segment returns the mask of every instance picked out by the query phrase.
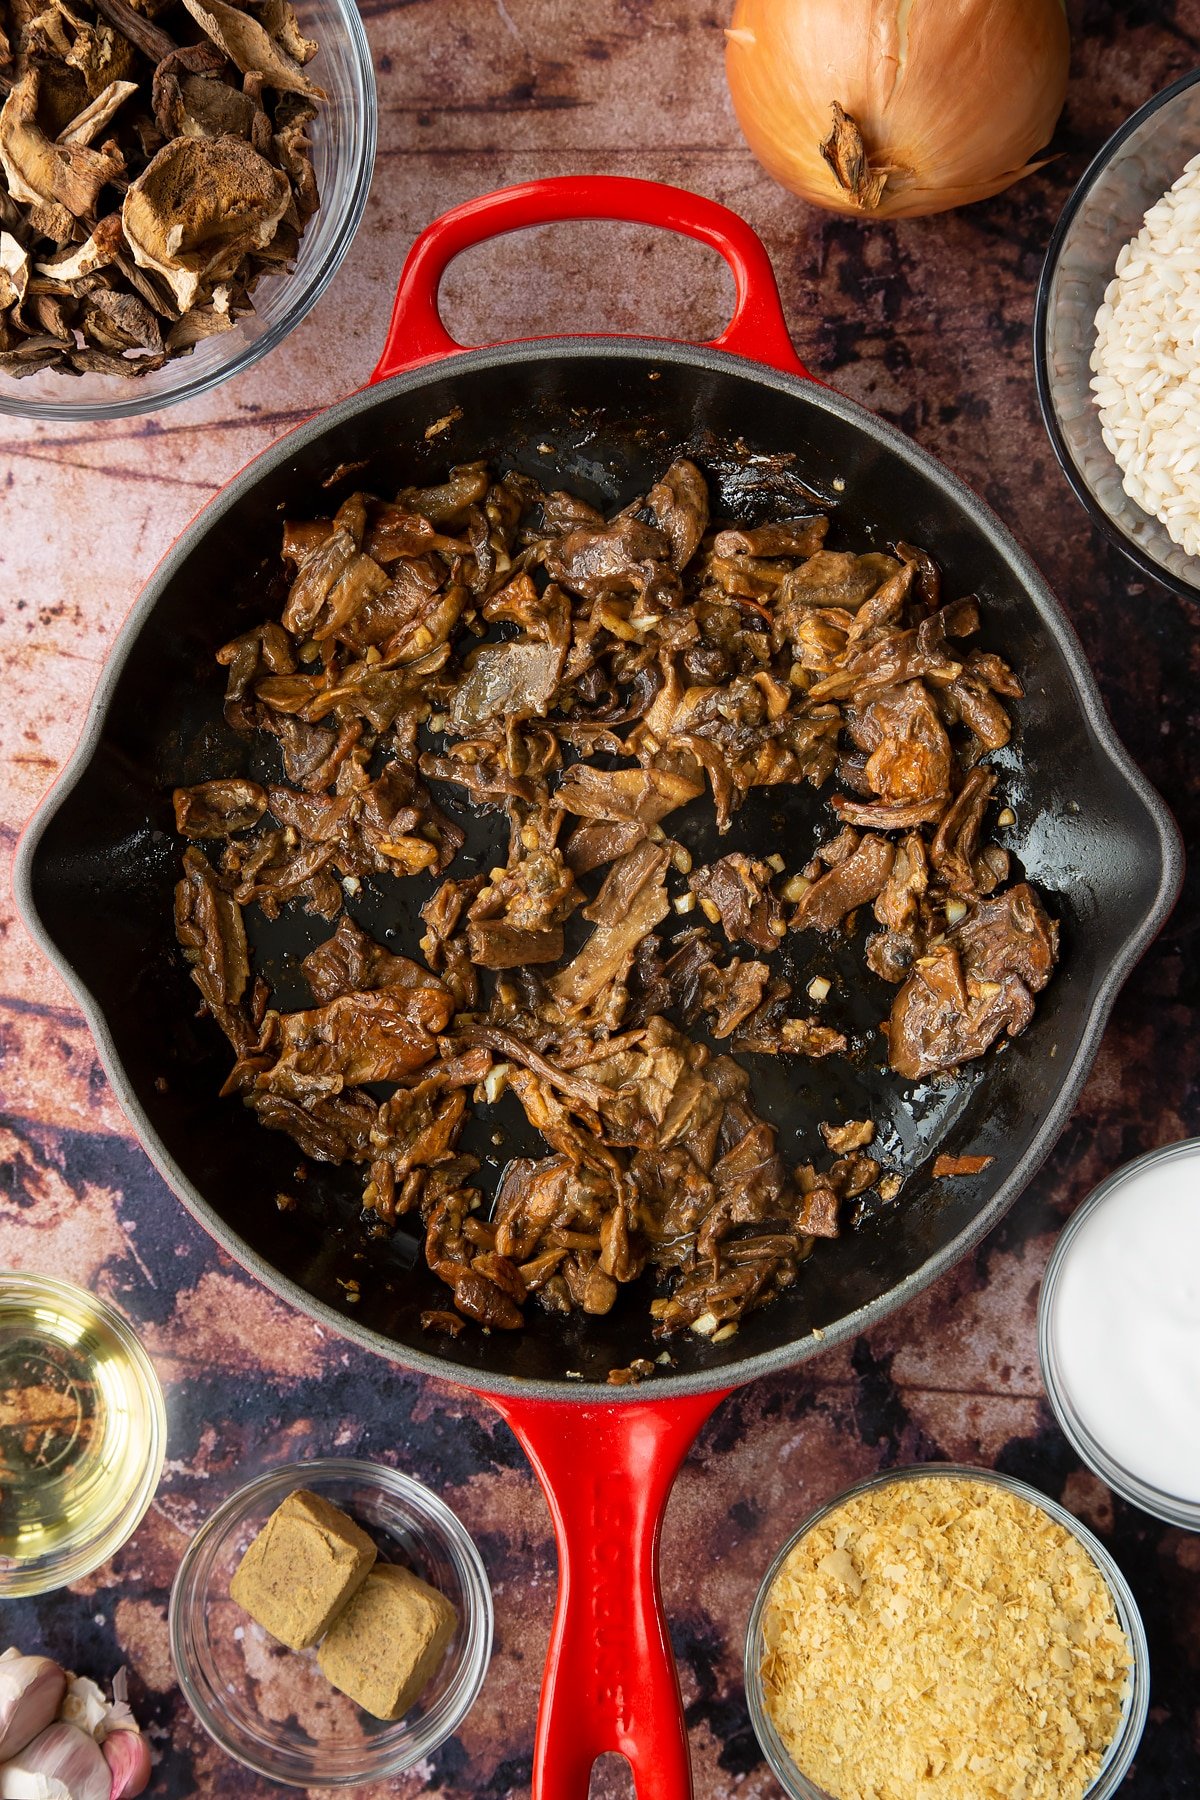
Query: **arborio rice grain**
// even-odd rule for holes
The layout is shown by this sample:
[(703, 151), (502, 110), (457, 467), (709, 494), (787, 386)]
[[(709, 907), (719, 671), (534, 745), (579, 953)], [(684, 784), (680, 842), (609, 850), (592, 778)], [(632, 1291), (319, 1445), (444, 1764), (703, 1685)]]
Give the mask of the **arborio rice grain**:
[(1132, 1659), (1106, 1580), (1082, 1545), (1039, 1508), (991, 1483), (944, 1475), (901, 1480), (854, 1496), (808, 1531), (786, 1559), (771, 1589), (763, 1621), (766, 1652), (761, 1669), (768, 1711), (797, 1768), (835, 1800), (1082, 1800), (1119, 1729)]
[(1162, 522), (1171, 538), (1190, 555), (1200, 555), (1200, 155), (1196, 155), (1170, 190), (1147, 211), (1142, 229), (1119, 253), (1115, 273), (1096, 316), (1091, 388), (1101, 416), (1103, 439), (1122, 471), (1125, 491), (1139, 506)]

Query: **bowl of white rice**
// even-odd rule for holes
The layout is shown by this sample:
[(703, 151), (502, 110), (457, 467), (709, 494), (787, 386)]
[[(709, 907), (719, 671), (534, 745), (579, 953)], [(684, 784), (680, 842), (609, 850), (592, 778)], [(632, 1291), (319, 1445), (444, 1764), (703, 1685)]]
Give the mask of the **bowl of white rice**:
[(1200, 595), (1200, 70), (1195, 70), (1152, 98), (1109, 139), (1075, 188), (1051, 239), (1039, 285), (1035, 317), (1035, 366), (1040, 404), (1048, 433), (1068, 479), (1095, 520), (1143, 571), (1186, 597)]

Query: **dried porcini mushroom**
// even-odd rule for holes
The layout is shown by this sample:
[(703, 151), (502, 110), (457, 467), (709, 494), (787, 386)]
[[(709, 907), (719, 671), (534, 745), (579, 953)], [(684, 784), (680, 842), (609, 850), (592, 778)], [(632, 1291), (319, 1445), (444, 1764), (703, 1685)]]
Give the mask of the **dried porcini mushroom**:
[(81, 143), (60, 143), (47, 138), (38, 123), (39, 70), (31, 67), (13, 87), (0, 111), (0, 159), (10, 196), (18, 202), (59, 205), (79, 219), (93, 212), (100, 192), (124, 166), (120, 156), (96, 151)]
[(268, 245), (291, 199), (289, 179), (240, 139), (228, 136), (217, 139), (179, 138), (164, 147), (128, 191), (122, 209), (123, 232), (138, 265), (160, 274), (170, 287), (181, 313), (191, 308), (202, 285), (229, 275), (247, 254)]
[(178, 353), (209, 337), (231, 329), (234, 322), (228, 311), (219, 309), (215, 304), (210, 306), (194, 308), (186, 313), (170, 327), (166, 340), (166, 347), (170, 354)]
[(163, 351), (163, 337), (159, 320), (150, 308), (136, 295), (115, 293), (100, 287), (84, 299), (80, 323), (85, 337), (95, 347), (119, 356), (131, 351), (154, 354)]
[(123, 240), (120, 215), (114, 214), (100, 221), (85, 241), (35, 265), (38, 273), (62, 284), (73, 283), (93, 274), (115, 262)]
[(273, 40), (297, 63), (305, 65), (316, 55), (318, 46), (314, 40), (306, 38), (300, 30), (296, 15), (288, 0), (264, 0), (258, 9), (259, 16)]
[(299, 218), (305, 221), (319, 206), (319, 194), (311, 158), (311, 141), (308, 128), (317, 115), (317, 107), (311, 100), (294, 95), (284, 99), (277, 109), (277, 129), (274, 141), (275, 154), (291, 179)]
[(0, 232), (0, 313), (21, 304), (25, 296), (30, 276), (30, 259), (14, 237), (6, 232)]
[(124, 100), (137, 92), (137, 83), (125, 80), (109, 82), (68, 125), (58, 133), (58, 143), (90, 145), (112, 120)]
[(293, 266), (306, 223), (320, 206), (309, 133), (325, 95), (304, 69), (319, 47), (304, 36), (288, 0), (248, 0), (246, 7), (208, 0), (0, 0), (0, 372), (19, 377), (45, 369), (136, 378), (232, 326), (252, 308), (256, 283)]
[(277, 0), (275, 9), (277, 26), (287, 36), (276, 36), (244, 11), (221, 0), (183, 0), (188, 11), (212, 41), (220, 47), (243, 74), (254, 74), (280, 92), (296, 92), (324, 99), (323, 92), (310, 81), (288, 45), (302, 47), (310, 58), (316, 46), (301, 37), (292, 10)]
[(38, 108), (41, 125), (54, 137), (73, 116), (114, 81), (127, 78), (134, 59), (130, 45), (104, 21), (88, 21), (60, 0), (51, 0), (44, 10), (29, 17), (21, 32), (20, 47), (27, 59), (36, 59), (44, 80)]
[(252, 98), (218, 77), (226, 62), (222, 52), (208, 42), (170, 53), (155, 69), (152, 98), (154, 116), (161, 130), (170, 137), (183, 136), (217, 137), (231, 134), (249, 140), (257, 108)]

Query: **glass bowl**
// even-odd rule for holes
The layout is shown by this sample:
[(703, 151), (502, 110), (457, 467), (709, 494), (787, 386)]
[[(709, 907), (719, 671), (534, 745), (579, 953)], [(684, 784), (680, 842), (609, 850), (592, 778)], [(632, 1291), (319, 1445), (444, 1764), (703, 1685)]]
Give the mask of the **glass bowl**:
[(81, 1579), (110, 1558), (133, 1534), (150, 1504), (162, 1471), (166, 1437), (166, 1416), (161, 1386), (147, 1355), (123, 1316), (100, 1298), (72, 1285), (32, 1272), (2, 1272), (0, 1280), (0, 1598), (8, 1599), (48, 1592)]
[(1184, 1529), (1200, 1532), (1200, 1501), (1149, 1483), (1127, 1467), (1102, 1443), (1081, 1413), (1063, 1365), (1062, 1333), (1059, 1326), (1058, 1304), (1070, 1255), (1082, 1232), (1111, 1195), (1148, 1170), (1162, 1164), (1182, 1161), (1194, 1164), (1193, 1180), (1200, 1192), (1200, 1138), (1192, 1138), (1156, 1149), (1123, 1166), (1101, 1182), (1074, 1212), (1060, 1234), (1047, 1267), (1039, 1297), (1038, 1318), (1039, 1355), (1044, 1386), (1061, 1430), (1080, 1457), (1109, 1487), (1146, 1512)]
[(322, 203), (303, 233), (295, 266), (288, 272), (264, 276), (253, 293), (253, 308), (228, 331), (201, 341), (187, 354), (140, 378), (106, 377), (95, 372), (71, 377), (49, 370), (17, 380), (0, 373), (0, 414), (42, 420), (72, 421), (111, 419), (149, 413), (202, 394), (251, 366), (281, 342), (308, 313), (340, 267), (361, 220), (371, 181), (377, 142), (378, 103), (371, 53), (356, 0), (293, 0), (301, 31), (320, 45), (309, 71), (328, 96), (311, 127), (312, 157)]
[[(384, 1465), (362, 1460), (330, 1458), (284, 1465), (258, 1476), (226, 1501), (194, 1536), (179, 1566), (169, 1603), (169, 1638), (178, 1683), (202, 1725), (228, 1754), (270, 1780), (300, 1787), (351, 1787), (398, 1774), (424, 1758), (457, 1729), (478, 1696), (490, 1660), (493, 1620), (491, 1590), (477, 1547), (455, 1514), (428, 1488)], [(376, 1720), (331, 1686), (318, 1667), (315, 1650), (295, 1653), (274, 1640), (229, 1598), (229, 1584), (243, 1553), (272, 1512), (297, 1487), (310, 1489), (344, 1510), (372, 1535), (384, 1561), (404, 1563), (453, 1602), (460, 1622), (434, 1680), (411, 1710), (399, 1721)]]
[(1051, 238), (1038, 286), (1034, 325), (1035, 376), (1043, 420), (1063, 471), (1094, 521), (1142, 571), (1186, 598), (1200, 593), (1200, 559), (1189, 555), (1170, 538), (1164, 526), (1124, 492), (1120, 468), (1102, 440), (1100, 416), (1090, 389), (1095, 316), (1123, 245), (1140, 230), (1146, 209), (1172, 185), (1200, 146), (1200, 72), (1198, 68), (1153, 97), (1108, 140), (1076, 185)]
[(1102, 1544), (1070, 1513), (1027, 1484), (993, 1470), (938, 1462), (884, 1471), (853, 1485), (809, 1516), (773, 1559), (758, 1593), (748, 1626), (744, 1662), (744, 1681), (750, 1716), (758, 1741), (779, 1783), (792, 1800), (832, 1800), (828, 1794), (799, 1771), (770, 1718), (760, 1673), (765, 1652), (763, 1620), (769, 1593), (786, 1558), (807, 1532), (851, 1499), (867, 1491), (910, 1480), (949, 1477), (991, 1484), (1037, 1507), (1071, 1534), (1096, 1564), (1109, 1586), (1118, 1618), (1129, 1643), (1133, 1663), (1120, 1725), (1104, 1762), (1088, 1790), (1084, 1800), (1110, 1800), (1129, 1770), (1145, 1726), (1148, 1711), (1150, 1678), (1148, 1644), (1138, 1608), (1122, 1572)]

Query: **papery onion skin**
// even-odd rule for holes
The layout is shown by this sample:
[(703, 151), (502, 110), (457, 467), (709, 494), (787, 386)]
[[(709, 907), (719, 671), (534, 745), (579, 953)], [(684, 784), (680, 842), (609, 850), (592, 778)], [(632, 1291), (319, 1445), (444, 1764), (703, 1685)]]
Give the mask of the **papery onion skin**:
[[(835, 212), (874, 219), (928, 215), (990, 197), (1042, 165), (1032, 159), (1049, 141), (1065, 97), (1069, 62), (1069, 32), (1062, 0), (739, 0), (727, 38), (726, 72), (737, 117), (753, 152), (772, 176), (805, 199)], [(876, 204), (843, 188), (820, 150), (832, 131), (835, 103), (845, 110), (864, 138), (872, 170), (886, 175)]]

